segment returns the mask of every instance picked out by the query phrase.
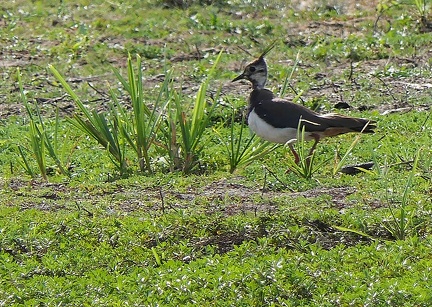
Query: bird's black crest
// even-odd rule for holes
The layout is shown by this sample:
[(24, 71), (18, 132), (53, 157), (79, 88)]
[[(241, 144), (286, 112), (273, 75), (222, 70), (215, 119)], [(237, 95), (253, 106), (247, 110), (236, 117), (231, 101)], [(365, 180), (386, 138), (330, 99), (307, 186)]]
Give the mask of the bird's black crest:
[(260, 59), (264, 59), (264, 58), (275, 46), (278, 40), (277, 39), (273, 41), (262, 53), (259, 58)]

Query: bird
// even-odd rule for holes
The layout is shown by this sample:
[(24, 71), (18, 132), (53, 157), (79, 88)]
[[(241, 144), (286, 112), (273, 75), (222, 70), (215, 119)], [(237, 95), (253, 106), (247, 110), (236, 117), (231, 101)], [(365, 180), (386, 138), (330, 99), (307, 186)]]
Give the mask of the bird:
[(268, 71), (265, 57), (270, 50), (274, 47), (275, 43), (273, 43), (255, 60), (247, 65), (244, 69), (243, 73), (234, 78), (232, 82), (244, 79), (252, 83), (252, 91), (249, 97), (249, 105), (247, 113), (247, 122), (250, 129), (261, 138), (270, 142), (288, 145), (295, 158), (295, 163), (299, 164), (300, 158), (293, 145), (296, 142), (300, 132), (304, 129), (304, 141), (314, 141), (307, 157), (310, 163), (310, 158), (314, 152), (319, 141), (327, 137), (332, 137), (351, 132), (366, 133), (373, 133), (376, 126), (376, 121), (363, 118), (352, 117), (334, 113), (324, 114), (320, 114), (302, 105), (293, 102), (286, 99), (277, 97), (274, 93), (265, 87), (267, 81)]

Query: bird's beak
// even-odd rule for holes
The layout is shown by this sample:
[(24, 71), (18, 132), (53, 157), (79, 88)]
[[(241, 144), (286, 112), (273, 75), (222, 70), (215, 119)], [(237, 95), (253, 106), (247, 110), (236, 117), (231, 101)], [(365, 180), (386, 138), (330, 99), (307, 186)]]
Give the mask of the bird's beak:
[(237, 80), (245, 79), (245, 77), (244, 73), (240, 75), (233, 79), (232, 82), (239, 81)]

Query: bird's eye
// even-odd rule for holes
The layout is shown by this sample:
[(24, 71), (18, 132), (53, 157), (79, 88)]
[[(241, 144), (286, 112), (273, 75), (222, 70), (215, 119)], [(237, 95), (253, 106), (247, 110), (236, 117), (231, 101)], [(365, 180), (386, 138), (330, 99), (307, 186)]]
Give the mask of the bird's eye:
[(248, 72), (255, 72), (256, 70), (257, 69), (253, 66), (250, 66), (248, 70), (250, 71)]

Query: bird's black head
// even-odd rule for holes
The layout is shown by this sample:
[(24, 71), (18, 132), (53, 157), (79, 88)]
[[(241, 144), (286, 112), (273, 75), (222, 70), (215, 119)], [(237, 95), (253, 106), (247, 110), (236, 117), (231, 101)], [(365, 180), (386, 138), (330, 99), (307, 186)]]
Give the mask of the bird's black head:
[(260, 55), (260, 57), (246, 66), (243, 73), (232, 80), (234, 82), (242, 79), (246, 79), (252, 83), (253, 89), (263, 89), (267, 80), (267, 66), (266, 62), (264, 58), (267, 53), (275, 46), (276, 40)]
[(263, 89), (265, 85), (267, 78), (267, 66), (265, 61), (263, 57), (261, 57), (246, 66), (243, 73), (232, 80), (232, 82), (237, 81), (242, 79), (246, 79), (252, 83), (254, 89)]

